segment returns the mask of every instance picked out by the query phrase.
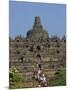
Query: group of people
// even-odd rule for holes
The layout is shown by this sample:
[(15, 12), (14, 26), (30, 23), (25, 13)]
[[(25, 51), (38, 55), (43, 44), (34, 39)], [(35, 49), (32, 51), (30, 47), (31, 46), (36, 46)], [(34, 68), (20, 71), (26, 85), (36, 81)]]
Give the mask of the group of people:
[(36, 79), (39, 83), (39, 88), (41, 86), (46, 87), (47, 85), (47, 79), (45, 75), (43, 74), (42, 70), (42, 66), (39, 62), (39, 64), (37, 64), (37, 67), (34, 73), (35, 80)]

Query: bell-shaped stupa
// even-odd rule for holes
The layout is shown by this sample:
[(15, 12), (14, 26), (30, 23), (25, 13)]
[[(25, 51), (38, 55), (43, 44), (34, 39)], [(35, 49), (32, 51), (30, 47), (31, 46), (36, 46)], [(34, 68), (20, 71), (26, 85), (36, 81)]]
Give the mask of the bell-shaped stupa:
[(41, 23), (40, 17), (38, 16), (36, 16), (35, 19), (33, 26), (33, 28), (27, 32), (27, 37), (34, 39), (38, 39), (41, 38), (45, 39), (48, 38), (48, 32), (47, 31), (43, 29), (43, 27)]

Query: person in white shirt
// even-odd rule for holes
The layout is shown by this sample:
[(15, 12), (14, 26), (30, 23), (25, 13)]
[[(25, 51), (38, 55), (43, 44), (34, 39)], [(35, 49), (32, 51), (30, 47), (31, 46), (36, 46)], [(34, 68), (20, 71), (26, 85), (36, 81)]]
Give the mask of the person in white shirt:
[(46, 78), (44, 74), (43, 73), (42, 82), (45, 83), (46, 82)]
[(38, 79), (39, 79), (41, 74), (41, 70), (39, 68), (38, 70)]
[(43, 86), (47, 86), (47, 79), (45, 75), (43, 73), (42, 80), (42, 84)]

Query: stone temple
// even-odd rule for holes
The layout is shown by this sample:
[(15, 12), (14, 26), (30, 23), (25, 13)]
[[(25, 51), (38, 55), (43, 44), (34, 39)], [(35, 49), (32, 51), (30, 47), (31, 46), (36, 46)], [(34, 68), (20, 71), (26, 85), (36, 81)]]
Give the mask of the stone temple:
[(56, 70), (58, 70), (60, 68), (65, 68), (66, 66), (66, 38), (64, 35), (61, 39), (57, 36), (53, 36), (51, 38), (48, 33), (43, 27), (41, 23), (40, 17), (38, 16), (36, 16), (35, 19), (32, 29), (28, 30), (27, 35), (26, 37), (22, 37), (20, 34), (20, 36), (16, 36), (13, 40), (10, 36), (9, 41), (9, 63), (10, 63), (9, 67), (11, 68), (12, 66), (16, 68), (22, 76), (24, 76), (26, 80), (30, 80), (32, 79), (31, 75), (32, 76), (38, 62), (40, 62), (42, 64), (43, 68), (42, 71), (43, 69), (44, 74), (46, 74), (48, 78), (51, 77), (53, 77)]

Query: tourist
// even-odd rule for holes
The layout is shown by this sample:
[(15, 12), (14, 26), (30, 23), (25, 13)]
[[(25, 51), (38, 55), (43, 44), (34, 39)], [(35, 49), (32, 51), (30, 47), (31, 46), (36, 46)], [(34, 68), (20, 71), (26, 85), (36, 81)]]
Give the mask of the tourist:
[(42, 71), (39, 69), (38, 70), (38, 76), (37, 74), (38, 78), (39, 79)]
[(42, 67), (41, 63), (38, 63), (37, 66), (37, 68), (41, 70), (42, 68)]
[(41, 63), (40, 64), (39, 62), (38, 67), (41, 71), (42, 66), (41, 68)]
[(43, 73), (42, 80), (42, 84), (43, 86), (47, 86), (47, 80), (45, 75)]

